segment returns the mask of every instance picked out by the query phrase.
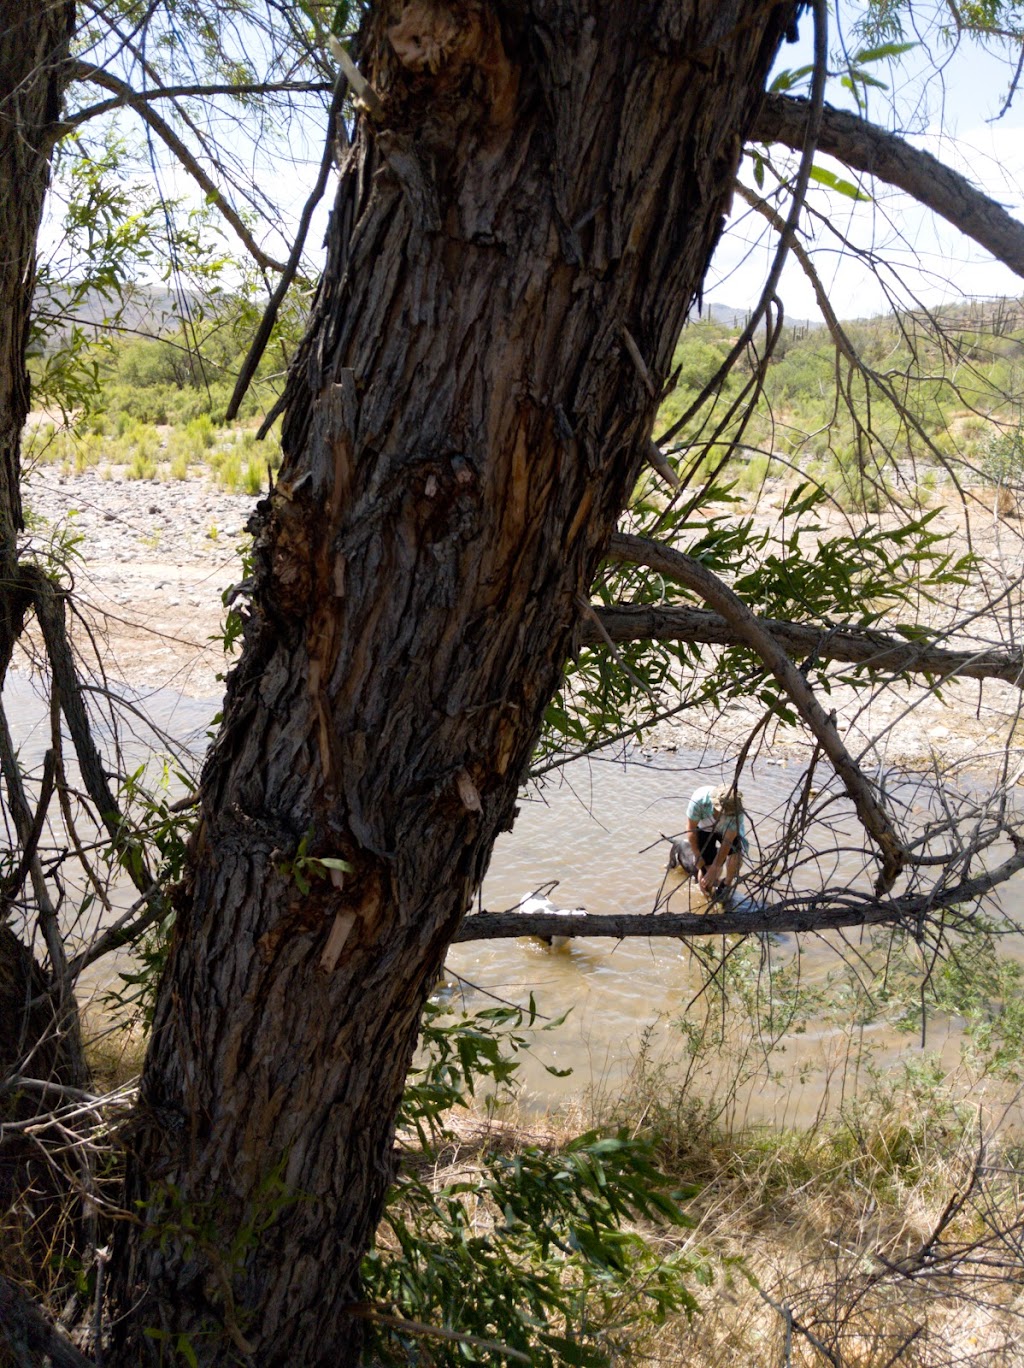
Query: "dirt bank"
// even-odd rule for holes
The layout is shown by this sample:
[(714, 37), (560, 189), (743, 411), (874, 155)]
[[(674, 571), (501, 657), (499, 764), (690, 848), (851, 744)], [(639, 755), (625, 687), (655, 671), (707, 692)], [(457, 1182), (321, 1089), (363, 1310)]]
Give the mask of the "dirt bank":
[[(53, 529), (66, 522), (77, 539), (73, 571), (83, 621), (77, 628), (78, 647), (87, 655), (91, 631), (109, 677), (135, 688), (167, 687), (196, 698), (218, 698), (225, 661), (220, 640), (224, 588), (243, 577), (239, 557), (254, 497), (220, 491), (201, 476), (182, 481), (129, 480), (123, 471), (65, 474), (52, 465), (34, 472), (26, 489), (34, 542), (41, 547), (53, 536)], [(937, 693), (897, 684), (869, 692), (839, 686), (824, 702), (835, 708), (854, 752), (871, 748), (880, 763), (946, 764), (964, 761), (986, 768), (1001, 756), (1015, 729), (1021, 694), (1009, 684), (949, 682)], [(980, 497), (972, 502), (968, 536), (961, 503), (949, 498), (934, 522), (956, 556), (971, 548), (985, 568), (972, 586), (951, 589), (943, 599), (914, 605), (918, 619), (943, 630), (955, 628), (948, 644), (979, 648), (1012, 646), (1023, 618), (1019, 582), (1024, 571), (1024, 542), (1017, 517), (997, 518)], [(651, 739), (656, 746), (732, 751), (740, 748), (762, 715), (756, 706), (741, 701), (729, 705), (713, 725), (702, 715), (661, 724)], [(761, 750), (782, 761), (805, 757), (810, 747), (800, 731), (767, 728)], [(778, 493), (770, 492), (753, 511), (759, 523), (775, 516)], [(835, 511), (831, 517), (838, 527), (844, 516)]]

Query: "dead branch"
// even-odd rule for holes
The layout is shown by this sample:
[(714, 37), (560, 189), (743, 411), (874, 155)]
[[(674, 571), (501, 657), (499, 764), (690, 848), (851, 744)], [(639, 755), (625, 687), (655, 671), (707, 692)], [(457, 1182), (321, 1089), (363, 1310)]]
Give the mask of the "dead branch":
[(69, 962), (66, 971), (69, 982), (74, 982), (83, 970), (114, 950), (137, 941), (139, 936), (162, 917), (167, 911), (164, 886), (155, 882), (122, 916), (96, 936), (91, 943)]
[[(818, 143), (819, 126), (824, 108), (824, 92), (827, 75), (827, 8), (823, 0), (810, 0), (814, 16), (814, 54), (809, 113), (802, 130), (799, 148), (800, 162), (792, 184), (791, 200), (785, 227), (777, 245), (772, 265), (757, 304), (743, 330), (716, 372), (679, 418), (657, 439), (659, 447), (684, 429), (709, 398), (717, 394), (739, 358), (748, 348), (773, 302), (781, 318), (781, 305), (776, 294), (787, 256), (803, 211)], [(765, 360), (773, 348), (778, 326), (770, 329)]]
[(61, 1334), (24, 1290), (0, 1275), (0, 1341), (10, 1352), (16, 1368), (35, 1368), (43, 1354), (48, 1357), (54, 1368), (93, 1368), (93, 1360), (86, 1357)]
[(344, 125), (340, 115), (349, 85), (342, 74), (336, 82), (328, 117), (325, 144), (317, 179), (304, 205), (293, 245), (286, 265), (265, 310), (238, 374), (233, 392), (225, 412), (225, 423), (233, 420), (249, 387), (269, 340), (282, 303), (297, 273), (313, 212), (323, 195), (334, 156), (336, 129), (344, 136)]

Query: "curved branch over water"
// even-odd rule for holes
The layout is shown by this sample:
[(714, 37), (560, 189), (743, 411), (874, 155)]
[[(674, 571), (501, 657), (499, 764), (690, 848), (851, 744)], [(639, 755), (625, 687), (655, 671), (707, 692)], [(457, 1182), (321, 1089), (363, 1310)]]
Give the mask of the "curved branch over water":
[(614, 533), (610, 541), (608, 559), (647, 565), (690, 588), (730, 624), (737, 636), (759, 656), (786, 693), (828, 757), (855, 806), (861, 823), (881, 850), (882, 866), (876, 891), (881, 894), (889, 890), (907, 862), (906, 851), (874, 789), (842, 741), (834, 719), (821, 706), (807, 680), (774, 637), (729, 586), (694, 559), (682, 553), (630, 534)]
[(639, 937), (681, 939), (728, 934), (819, 932), (850, 927), (878, 925), (903, 926), (916, 930), (936, 913), (980, 899), (1024, 869), (1024, 843), (1020, 844), (1012, 855), (995, 868), (976, 877), (887, 899), (849, 888), (791, 895), (774, 903), (742, 905), (738, 910), (715, 909), (701, 913), (582, 914), (571, 912), (527, 914), (517, 911), (481, 912), (466, 917), (452, 939), (457, 942), (514, 938), (519, 936), (599, 938)]
[[(953, 650), (879, 631), (846, 626), (830, 628), (759, 617), (756, 621), (790, 656), (813, 656), (864, 668), (870, 675), (890, 678), (911, 674), (941, 681), (952, 677), (1002, 681), (1024, 689), (1024, 650)], [(594, 605), (594, 612), (603, 631), (592, 621), (584, 619), (580, 628), (581, 645), (601, 645), (607, 638), (616, 643), (646, 640), (676, 641), (729, 647), (749, 644), (730, 622), (716, 612), (686, 606), (621, 604), (607, 607)]]

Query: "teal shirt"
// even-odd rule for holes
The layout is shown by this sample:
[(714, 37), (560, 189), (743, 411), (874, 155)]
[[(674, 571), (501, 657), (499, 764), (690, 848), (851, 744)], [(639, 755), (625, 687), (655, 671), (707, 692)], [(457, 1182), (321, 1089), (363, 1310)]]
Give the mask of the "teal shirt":
[(734, 816), (722, 816), (715, 822), (713, 813), (712, 794), (712, 786), (707, 786), (694, 791), (687, 808), (687, 819), (697, 823), (702, 830), (709, 831), (713, 830), (723, 837), (733, 830), (737, 833), (739, 848), (743, 855), (748, 855), (748, 845), (744, 815), (742, 811)]

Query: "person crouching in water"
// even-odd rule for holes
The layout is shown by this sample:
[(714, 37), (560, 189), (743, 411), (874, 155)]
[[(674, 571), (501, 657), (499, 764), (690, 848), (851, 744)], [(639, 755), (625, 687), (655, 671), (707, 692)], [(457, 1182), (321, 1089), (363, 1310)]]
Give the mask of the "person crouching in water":
[(697, 878), (701, 890), (710, 896), (722, 884), (731, 889), (738, 880), (742, 859), (748, 849), (742, 794), (731, 785), (699, 787), (692, 795), (687, 810), (687, 829), (685, 838), (674, 841), (668, 867), (683, 867), (691, 877)]

